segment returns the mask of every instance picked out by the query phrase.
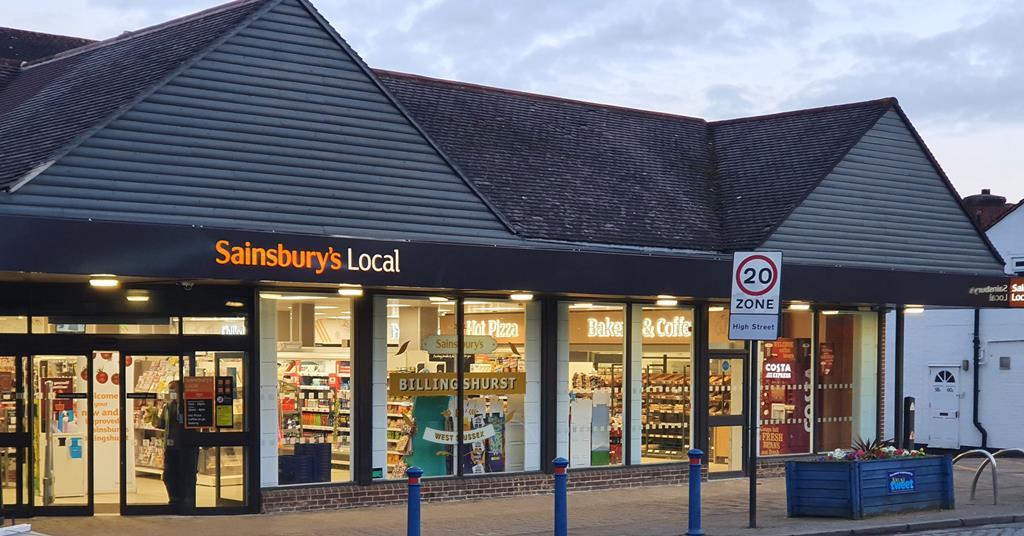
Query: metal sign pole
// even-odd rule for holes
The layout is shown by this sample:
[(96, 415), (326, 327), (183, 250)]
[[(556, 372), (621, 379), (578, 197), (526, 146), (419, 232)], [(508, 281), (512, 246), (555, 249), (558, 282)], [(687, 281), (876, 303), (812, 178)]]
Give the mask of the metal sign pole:
[(756, 528), (757, 508), (757, 465), (758, 451), (757, 447), (758, 425), (758, 384), (757, 341), (749, 341), (748, 364), (747, 424), (748, 430), (747, 445), (748, 453), (749, 501), (749, 528)]

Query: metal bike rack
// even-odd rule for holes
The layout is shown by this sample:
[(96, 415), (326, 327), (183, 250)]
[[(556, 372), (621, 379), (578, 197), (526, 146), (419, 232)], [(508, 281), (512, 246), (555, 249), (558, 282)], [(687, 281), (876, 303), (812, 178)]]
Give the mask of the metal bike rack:
[[(1024, 448), (1007, 448), (996, 452), (991, 456), (994, 464), (994, 459), (1006, 454), (1016, 454), (1024, 456)], [(973, 499), (975, 489), (980, 478), (980, 475), (984, 468), (986, 466), (990, 463), (988, 459), (985, 459), (975, 474), (972, 484), (972, 497)]]
[[(962, 459), (975, 455), (979, 455), (987, 458), (976, 470), (971, 490), (971, 500), (975, 499), (976, 486), (981, 473), (986, 466), (991, 464), (991, 469), (993, 489), (993, 504), (998, 504), (997, 462), (995, 456), (987, 451), (982, 449), (975, 449), (960, 454), (953, 458), (952, 463), (955, 464)], [(1024, 450), (1020, 449), (1005, 449), (1005, 451), (1016, 450), (1024, 454)]]

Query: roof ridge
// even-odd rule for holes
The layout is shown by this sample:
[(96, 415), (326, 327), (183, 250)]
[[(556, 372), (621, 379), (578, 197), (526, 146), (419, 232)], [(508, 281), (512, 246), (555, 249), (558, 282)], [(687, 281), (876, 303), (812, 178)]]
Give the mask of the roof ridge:
[(55, 37), (63, 39), (77, 40), (91, 42), (96, 42), (96, 40), (87, 38), (46, 32), (42, 32), (34, 30), (29, 30), (6, 26), (0, 26), (0, 31), (7, 30), (11, 30), (19, 32), (38, 35), (42, 36)]
[(866, 105), (866, 104), (887, 105), (892, 105), (898, 102), (895, 97), (883, 97), (883, 98), (832, 105), (786, 111), (760, 115), (734, 118), (714, 121), (709, 121), (708, 124), (716, 126), (753, 121), (768, 120), (783, 117), (838, 110)]
[(27, 69), (63, 59), (110, 45), (118, 43), (191, 21), (231, 9), (246, 4), (263, 2), (268, 0), (234, 0), (229, 2), (154, 25), (131, 31), (126, 31), (119, 35), (108, 39), (95, 41), (82, 46), (22, 64), (22, 69)]
[(598, 107), (610, 110), (644, 114), (663, 117), (686, 120), (691, 122), (708, 123), (705, 119), (697, 117), (654, 110), (650, 110), (631, 107), (570, 98), (480, 84), (434, 77), (423, 75), (383, 69), (372, 69), (377, 73), (387, 77), (411, 79), (452, 86), (459, 86), (466, 89), (526, 97), (578, 105)]

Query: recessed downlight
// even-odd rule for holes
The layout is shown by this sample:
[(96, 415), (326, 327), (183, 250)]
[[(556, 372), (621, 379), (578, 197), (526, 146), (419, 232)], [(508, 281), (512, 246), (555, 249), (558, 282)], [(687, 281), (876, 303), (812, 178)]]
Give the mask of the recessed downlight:
[(148, 302), (150, 298), (148, 291), (144, 290), (134, 289), (128, 291), (126, 295), (126, 300), (130, 302)]
[(531, 301), (533, 298), (533, 294), (524, 292), (518, 292), (510, 294), (510, 299), (514, 301)]
[(340, 287), (337, 294), (344, 296), (353, 297), (363, 296), (363, 290), (361, 285), (355, 284), (340, 284)]
[(89, 283), (92, 286), (98, 288), (113, 288), (118, 286), (119, 282), (116, 275), (110, 274), (94, 274), (90, 276)]

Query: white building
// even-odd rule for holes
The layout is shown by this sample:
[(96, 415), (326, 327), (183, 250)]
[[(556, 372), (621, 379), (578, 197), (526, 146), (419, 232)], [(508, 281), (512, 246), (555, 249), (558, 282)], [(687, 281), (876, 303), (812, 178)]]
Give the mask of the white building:
[[(915, 437), (917, 442), (931, 447), (956, 449), (971, 447), (1004, 448), (1024, 446), (1024, 309), (930, 309), (922, 313), (905, 315), (904, 396), (916, 397)], [(994, 196), (984, 189), (982, 194), (965, 198), (965, 204), (983, 226), (987, 226), (986, 235), (1005, 260), (1007, 275), (1024, 275), (1024, 210), (1019, 209), (1024, 200), (1016, 205), (1005, 205), (1005, 198)], [(886, 368), (893, 371), (895, 341), (892, 329), (886, 335)], [(893, 394), (894, 374), (886, 374), (886, 393)], [(887, 438), (893, 435), (893, 419), (886, 419), (885, 428)], [(977, 356), (975, 352), (976, 315), (977, 319)]]

